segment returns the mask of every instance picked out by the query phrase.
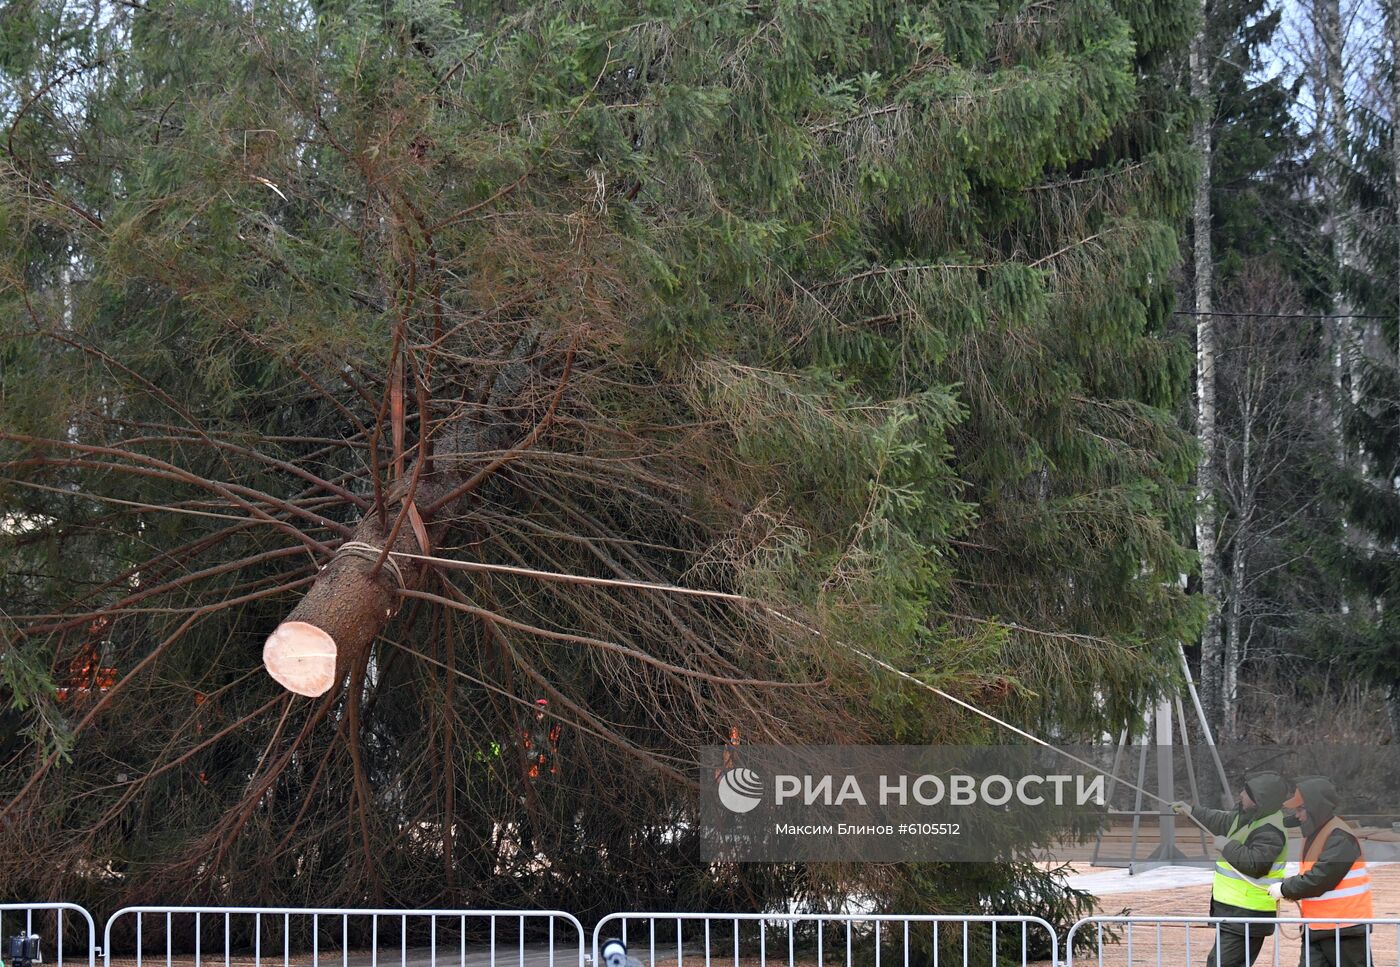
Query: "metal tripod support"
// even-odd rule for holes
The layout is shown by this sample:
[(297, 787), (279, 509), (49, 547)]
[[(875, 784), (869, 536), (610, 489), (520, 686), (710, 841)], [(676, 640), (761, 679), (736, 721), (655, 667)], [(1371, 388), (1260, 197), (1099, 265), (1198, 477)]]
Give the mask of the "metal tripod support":
[[(1142, 862), (1138, 859), (1144, 811), (1144, 789), (1148, 780), (1149, 741), (1156, 744), (1155, 783), (1158, 797), (1169, 802), (1176, 799), (1173, 719), (1178, 727), (1184, 759), (1190, 803), (1203, 802), (1191, 752), (1190, 736), (1182, 696), (1162, 696), (1152, 709), (1140, 743), (1129, 743), (1126, 728), (1120, 735), (1114, 758), (1108, 794), (1111, 800), (1125, 753), (1134, 745), (1138, 747), (1136, 783), (1124, 778), (1124, 783), (1135, 787), (1129, 854), (1126, 864), (1131, 874), (1138, 869), (1166, 865), (1187, 858), (1177, 847), (1176, 815), (1158, 810), (1159, 837), (1157, 846)], [(1222, 805), (1228, 806), (1231, 790), (1182, 647), (1178, 643), (1178, 653), (1186, 687), (1220, 784)], [(1111, 860), (1102, 861), (1103, 836), (1100, 832), (1091, 861), (1094, 865), (1119, 865)], [(1210, 848), (1204, 831), (1197, 828), (1202, 859), (1210, 859)]]

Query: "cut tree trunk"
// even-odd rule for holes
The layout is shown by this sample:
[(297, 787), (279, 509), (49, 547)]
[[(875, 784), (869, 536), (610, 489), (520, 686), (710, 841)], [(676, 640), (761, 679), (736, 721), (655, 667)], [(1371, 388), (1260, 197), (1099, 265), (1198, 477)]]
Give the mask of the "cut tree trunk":
[[(351, 538), (322, 570), (308, 592), (265, 641), (263, 659), (266, 671), (289, 691), (313, 698), (343, 684), (350, 672), (366, 662), (372, 642), (397, 612), (401, 590), (418, 590), (430, 568), (426, 562), (400, 557), (378, 563), (386, 544), (392, 554), (424, 555), (440, 544), (447, 527), (443, 521), (459, 516), (485, 480), (508, 461), (504, 456), (485, 461), (475, 455), (507, 451), (520, 440), (523, 430), (517, 413), (522, 392), (540, 368), (543, 356), (536, 356), (540, 334), (533, 329), (519, 338), (477, 411), (488, 415), (479, 419), (460, 418), (445, 435), (430, 469), (416, 461), (387, 492), (383, 514), (373, 509), (358, 524)], [(430, 547), (422, 547), (418, 521)]]
[[(412, 561), (384, 565), (376, 574), (373, 554), (337, 554), (323, 569), (309, 591), (267, 639), (262, 659), (269, 674), (290, 691), (309, 697), (320, 696), (346, 678), (353, 666), (367, 654), (371, 643), (397, 611), (399, 586), (393, 568), (397, 566), (405, 588), (418, 589), (425, 566)], [(359, 523), (351, 540), (370, 548), (383, 549), (391, 526), (373, 512)], [(402, 526), (390, 549), (397, 552), (423, 555), (411, 526)], [(405, 493), (392, 493), (388, 508), (401, 507)]]

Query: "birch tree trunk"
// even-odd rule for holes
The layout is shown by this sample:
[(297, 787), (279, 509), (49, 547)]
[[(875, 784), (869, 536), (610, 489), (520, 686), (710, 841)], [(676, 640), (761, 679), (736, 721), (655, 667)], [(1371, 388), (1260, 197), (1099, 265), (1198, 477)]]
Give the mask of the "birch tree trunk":
[[(1400, 280), (1400, 0), (1390, 0), (1386, 7), (1386, 20), (1392, 72), (1389, 94), (1390, 98), (1392, 181), (1392, 203), (1395, 209), (1396, 277)], [(1400, 363), (1400, 327), (1397, 328), (1396, 358)], [(1396, 307), (1400, 311), (1400, 292), (1397, 292)]]
[(1216, 337), (1213, 310), (1213, 264), (1211, 244), (1211, 125), (1213, 105), (1210, 88), (1206, 2), (1201, 0), (1200, 24), (1190, 55), (1192, 96), (1202, 108), (1193, 130), (1193, 144), (1200, 160), (1201, 171), (1192, 213), (1197, 351), (1197, 433), (1202, 451), (1197, 475), (1196, 540), (1201, 561), (1202, 593), (1207, 600), (1207, 618), (1201, 641), (1201, 696), (1206, 716), (1215, 729), (1224, 721), (1225, 673), (1219, 606), (1222, 582), (1217, 549), (1218, 524), (1215, 499), (1216, 423), (1216, 382), (1215, 377)]
[[(1395, 209), (1396, 277), (1400, 280), (1400, 0), (1390, 0), (1386, 8), (1386, 20), (1392, 72), (1390, 87), (1391, 147), (1392, 169), (1392, 203)], [(1400, 327), (1397, 328), (1396, 359), (1400, 364)], [(1400, 291), (1397, 291), (1396, 308), (1400, 311)]]
[(1329, 218), (1333, 256), (1338, 274), (1333, 293), (1334, 331), (1352, 405), (1360, 401), (1360, 370), (1362, 339), (1342, 277), (1353, 262), (1350, 243), (1350, 224), (1343, 195), (1349, 140), (1348, 117), (1345, 86), (1344, 36), (1339, 0), (1319, 0), (1316, 20), (1322, 51), (1322, 72), (1327, 101), (1325, 120), (1324, 188)]
[(1249, 532), (1254, 523), (1253, 476), (1253, 422), (1255, 416), (1247, 393), (1243, 414), (1239, 483), (1242, 501), (1238, 509), (1238, 521), (1231, 554), (1231, 578), (1227, 613), (1222, 696), (1222, 723), (1219, 737), (1221, 741), (1233, 741), (1237, 736), (1238, 714), (1238, 686), (1239, 672), (1244, 656), (1242, 646), (1242, 618), (1248, 574)]
[[(1400, 280), (1400, 0), (1390, 0), (1386, 8), (1386, 20), (1391, 59), (1390, 103), (1392, 176), (1392, 202), (1395, 207), (1396, 265), (1396, 278)], [(1400, 684), (1392, 683), (1387, 690), (1387, 708), (1393, 740), (1400, 743)], [(1397, 326), (1396, 363), (1400, 368), (1400, 326)], [(1397, 292), (1396, 309), (1400, 312), (1400, 292)], [(1400, 487), (1400, 477), (1391, 483)]]

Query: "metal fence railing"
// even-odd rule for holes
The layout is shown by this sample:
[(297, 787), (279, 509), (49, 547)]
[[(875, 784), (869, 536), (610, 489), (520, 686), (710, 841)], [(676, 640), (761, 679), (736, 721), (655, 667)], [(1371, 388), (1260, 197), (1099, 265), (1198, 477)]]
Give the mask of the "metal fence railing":
[(584, 931), (578, 920), (563, 911), (487, 910), (429, 910), (144, 906), (121, 909), (107, 920), (103, 935), (103, 967), (204, 967), (260, 967), (279, 964), (285, 967), (467, 967), (584, 967)]
[[(1342, 962), (1373, 967), (1400, 965), (1400, 919), (1366, 919), (1354, 936), (1318, 930), (1300, 917), (1221, 918), (1168, 916), (1094, 916), (1077, 921), (1061, 938), (1050, 922), (1034, 916), (635, 912), (607, 914), (592, 932), (592, 967), (605, 967), (601, 948), (614, 937), (642, 967), (747, 967), (954, 967), (1087, 963), (1099, 967), (1162, 967), (1203, 962), (1213, 953), (1217, 967), (1236, 967), (1250, 961), (1260, 967), (1327, 967)], [(0, 941), (18, 935), (39, 937), (42, 967), (147, 967), (435, 967), (586, 967), (585, 931), (578, 919), (564, 911), (129, 906), (107, 919), (99, 944), (94, 918), (80, 906), (67, 903), (0, 903)]]
[[(1312, 928), (1309, 923), (1326, 922), (1295, 917), (1228, 918), (1159, 916), (1098, 916), (1081, 919), (1067, 930), (1064, 943), (1064, 967), (1072, 967), (1077, 962), (1102, 967), (1156, 967), (1202, 963), (1213, 953), (1217, 967), (1244, 967), (1251, 962), (1258, 967), (1328, 967), (1343, 963), (1378, 967), (1396, 964), (1400, 949), (1400, 920), (1378, 918), (1354, 922), (1363, 929), (1350, 936)], [(1252, 954), (1245, 951), (1257, 943), (1259, 950)]]
[(662, 913), (613, 913), (599, 921), (593, 933), (593, 965), (602, 967), (602, 946), (610, 937), (620, 940), (644, 967), (685, 967), (688, 961), (696, 967), (779, 967), (970, 967), (974, 964), (1001, 965), (1056, 962), (1059, 944), (1056, 930), (1045, 920), (1032, 916), (949, 915)]
[(97, 954), (95, 921), (85, 909), (75, 904), (58, 902), (44, 903), (0, 903), (0, 942), (16, 935), (35, 936), (39, 938), (41, 958), (46, 967), (85, 964), (89, 967), (95, 967)]

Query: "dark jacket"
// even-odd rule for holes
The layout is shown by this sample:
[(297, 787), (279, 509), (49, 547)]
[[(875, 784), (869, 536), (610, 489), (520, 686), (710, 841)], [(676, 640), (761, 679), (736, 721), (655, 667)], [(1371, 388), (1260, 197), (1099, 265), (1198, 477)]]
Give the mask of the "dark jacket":
[[(1317, 860), (1307, 872), (1286, 878), (1281, 885), (1282, 896), (1291, 900), (1315, 898), (1336, 887), (1347, 874), (1356, 860), (1363, 854), (1356, 836), (1342, 829), (1334, 829), (1323, 844)], [(1299, 779), (1297, 786), (1308, 815), (1307, 823), (1302, 823), (1294, 816), (1288, 816), (1284, 823), (1291, 827), (1301, 827), (1304, 837), (1303, 856), (1315, 847), (1314, 839), (1324, 825), (1335, 816), (1339, 800), (1332, 782), (1322, 777)], [(1341, 930), (1343, 936), (1366, 931), (1364, 925)], [(1330, 935), (1333, 931), (1313, 931)]]
[[(1229, 836), (1231, 831), (1278, 812), (1289, 791), (1286, 781), (1277, 773), (1265, 772), (1248, 777), (1244, 787), (1256, 805), (1251, 809), (1218, 810), (1205, 807), (1194, 807), (1191, 814), (1216, 835)], [(1256, 828), (1243, 843), (1230, 842), (1222, 849), (1221, 856), (1231, 866), (1246, 876), (1260, 878), (1267, 874), (1283, 850), (1286, 840), (1283, 831), (1272, 825)], [(1218, 902), (1213, 897), (1209, 915), (1227, 917), (1266, 917), (1272, 914)]]

